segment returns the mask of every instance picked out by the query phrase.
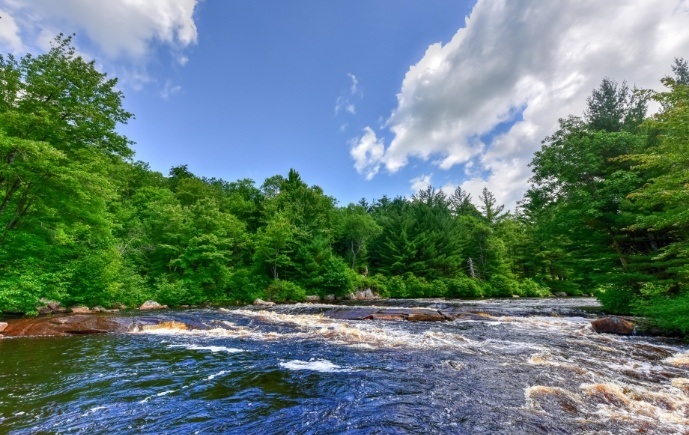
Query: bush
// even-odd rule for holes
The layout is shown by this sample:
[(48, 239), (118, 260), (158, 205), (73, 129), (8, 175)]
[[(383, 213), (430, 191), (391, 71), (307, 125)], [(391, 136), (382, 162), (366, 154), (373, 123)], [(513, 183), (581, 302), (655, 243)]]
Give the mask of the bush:
[(450, 298), (473, 299), (483, 297), (483, 292), (478, 280), (467, 277), (461, 277), (447, 280), (447, 291), (446, 296)]
[(275, 280), (265, 289), (265, 294), (269, 300), (280, 303), (289, 301), (296, 302), (304, 301), (306, 298), (306, 291), (301, 287), (293, 282), (281, 280)]
[(324, 297), (327, 294), (333, 294), (337, 296), (341, 296), (351, 293), (355, 289), (357, 278), (356, 272), (350, 269), (340, 257), (332, 256), (324, 261), (316, 278), (312, 280), (311, 285), (317, 293)]
[(384, 275), (380, 274), (375, 274), (377, 275), (369, 276), (358, 275), (355, 284), (355, 289), (357, 290), (370, 289), (382, 297), (389, 297), (389, 293), (387, 287), (387, 279)]
[(407, 296), (405, 297), (417, 298), (421, 298), (425, 297), (429, 294), (430, 290), (429, 286), (427, 282), (424, 278), (419, 278), (409, 272), (404, 275), (404, 282), (406, 290)]
[(269, 282), (262, 274), (252, 274), (250, 270), (246, 269), (239, 269), (231, 275), (228, 285), (229, 287), (228, 302), (239, 302), (250, 303), (259, 298), (266, 298), (264, 289), (268, 286)]
[(170, 281), (165, 277), (160, 277), (155, 284), (156, 291), (154, 299), (159, 303), (171, 306), (177, 306), (185, 304), (195, 304), (203, 302), (203, 297), (201, 292), (190, 288), (188, 284), (182, 280)]
[(446, 283), (442, 280), (438, 279), (431, 282), (427, 287), (429, 292), (426, 297), (440, 298), (445, 297), (448, 291), (448, 287)]
[(540, 284), (529, 278), (522, 280), (519, 284), (520, 295), (528, 297), (546, 297), (551, 295), (551, 294), (548, 288)]
[(129, 307), (137, 306), (150, 299), (156, 298), (152, 293), (154, 290), (141, 275), (128, 268), (123, 268), (121, 277), (110, 293), (112, 298), (109, 305), (115, 302), (124, 304)]
[(387, 282), (387, 290), (390, 298), (405, 298), (409, 297), (405, 283), (405, 281), (402, 277), (398, 276), (394, 276), (389, 278)]
[(489, 283), (491, 289), (489, 295), (493, 297), (511, 297), (519, 292), (519, 287), (517, 281), (509, 277), (502, 275), (496, 274), (490, 278)]
[(689, 290), (677, 295), (657, 295), (647, 299), (636, 299), (631, 305), (633, 314), (648, 317), (657, 326), (669, 333), (675, 334), (676, 332), (689, 338)]
[(631, 304), (635, 294), (633, 290), (629, 288), (617, 287), (600, 287), (596, 289), (596, 294), (602, 305), (605, 311), (614, 314), (630, 314), (632, 308)]

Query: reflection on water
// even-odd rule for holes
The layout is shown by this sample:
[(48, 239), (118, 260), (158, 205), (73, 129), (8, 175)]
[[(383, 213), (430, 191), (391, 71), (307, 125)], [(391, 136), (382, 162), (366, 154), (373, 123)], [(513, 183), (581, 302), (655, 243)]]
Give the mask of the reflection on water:
[(591, 315), (578, 307), (596, 305), (593, 299), (519, 300), (466, 302), (429, 300), (375, 302), (376, 306), (430, 308), (472, 314), (450, 322), (426, 322), (342, 320), (323, 315), (344, 309), (342, 305), (302, 304), (265, 309), (203, 310), (161, 313), (167, 322), (157, 327), (147, 326), (132, 334), (84, 337), (11, 339), (0, 340), (0, 432), (25, 433), (315, 433), (684, 433), (689, 423), (689, 346), (672, 340), (644, 337), (623, 337), (594, 333), (589, 325)]

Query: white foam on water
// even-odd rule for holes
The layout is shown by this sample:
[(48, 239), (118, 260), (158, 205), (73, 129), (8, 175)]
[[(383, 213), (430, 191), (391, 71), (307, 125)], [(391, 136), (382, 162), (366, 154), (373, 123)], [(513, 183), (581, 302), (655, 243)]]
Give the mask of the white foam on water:
[(109, 408), (106, 406), (96, 406), (88, 410), (83, 414), (82, 413), (82, 417), (86, 417), (93, 414), (98, 413), (96, 412)]
[(222, 346), (211, 346), (213, 345), (205, 346), (193, 344), (175, 344), (168, 347), (183, 348), (191, 350), (207, 350), (213, 353), (223, 352), (230, 353), (239, 353), (246, 351), (242, 349), (233, 348)]
[(661, 433), (686, 433), (686, 429), (689, 425), (689, 397), (681, 392), (683, 382), (674, 380), (665, 384), (634, 385), (627, 383), (619, 383), (608, 378), (605, 382), (589, 383), (582, 383), (577, 392), (553, 386), (535, 385), (525, 389), (526, 406), (532, 410), (560, 415), (586, 415), (587, 421), (604, 423), (613, 420), (624, 421), (642, 430), (650, 424)]
[(227, 370), (223, 370), (219, 372), (208, 376), (206, 379), (207, 380), (212, 380), (216, 378), (217, 377), (222, 376), (228, 372)]
[(671, 357), (665, 359), (663, 362), (670, 364), (677, 367), (685, 368), (689, 368), (689, 352), (685, 352), (683, 353), (679, 353)]
[(329, 361), (324, 359), (310, 359), (309, 361), (293, 360), (279, 363), (279, 366), (290, 370), (307, 370), (321, 372), (349, 372), (353, 370), (343, 368), (340, 366), (336, 365)]
[(143, 404), (149, 402), (152, 398), (165, 396), (173, 393), (177, 391), (178, 390), (168, 390), (161, 392), (151, 396), (149, 396), (143, 399), (138, 402), (139, 404)]

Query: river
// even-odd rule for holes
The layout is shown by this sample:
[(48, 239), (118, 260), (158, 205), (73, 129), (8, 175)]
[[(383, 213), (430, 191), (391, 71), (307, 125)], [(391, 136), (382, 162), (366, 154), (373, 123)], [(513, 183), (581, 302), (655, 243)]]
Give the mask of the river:
[[(6, 338), (0, 341), (0, 433), (21, 434), (48, 433), (292, 433), (296, 434), (385, 433), (567, 434), (572, 433), (689, 433), (689, 345), (672, 339), (595, 334), (590, 327), (590, 309), (597, 306), (595, 299), (518, 299), (477, 301), (391, 300), (356, 303), (365, 306), (448, 308), (468, 312), (472, 316), (445, 322), (338, 320), (321, 315), (324, 311), (344, 309), (342, 305), (301, 304), (266, 308), (206, 309), (161, 312), (147, 316), (162, 316), (169, 323), (131, 333), (49, 338)], [(193, 325), (195, 329), (185, 330), (182, 324)]]

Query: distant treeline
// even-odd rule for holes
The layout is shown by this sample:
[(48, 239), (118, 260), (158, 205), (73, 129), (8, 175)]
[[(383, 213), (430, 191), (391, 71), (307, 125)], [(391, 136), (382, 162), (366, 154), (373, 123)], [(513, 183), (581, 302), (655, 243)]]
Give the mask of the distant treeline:
[[(133, 116), (122, 108), (122, 93), (115, 88), (117, 83), (75, 54), (69, 37), (58, 36), (47, 55), (0, 56), (0, 311), (34, 313), (40, 298), (55, 299), (67, 305), (136, 305), (150, 298), (172, 306), (207, 303), (230, 304), (261, 298), (277, 301), (301, 301), (309, 294), (342, 296), (368, 287), (384, 296), (460, 298), (542, 296), (561, 291), (570, 295), (597, 294), (609, 311), (647, 315), (667, 330), (689, 333), (688, 253), (689, 205), (689, 74), (686, 61), (676, 60), (673, 77), (663, 78), (667, 93), (635, 90), (606, 78), (588, 100), (586, 114), (561, 120), (559, 130), (544, 140), (532, 163), (532, 185), (516, 213), (506, 212), (487, 188), (474, 200), (460, 187), (450, 194), (430, 187), (409, 198), (382, 198), (341, 207), (318, 186), (308, 186), (295, 170), (268, 178), (260, 186), (248, 178), (232, 182), (195, 176), (185, 165), (172, 168), (167, 177), (132, 159), (131, 142), (115, 130)], [(649, 100), (659, 101), (662, 111), (648, 119), (645, 109)]]

